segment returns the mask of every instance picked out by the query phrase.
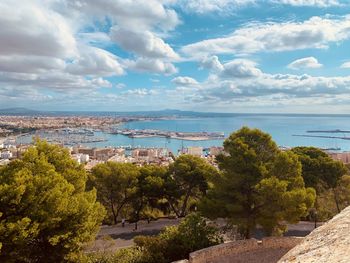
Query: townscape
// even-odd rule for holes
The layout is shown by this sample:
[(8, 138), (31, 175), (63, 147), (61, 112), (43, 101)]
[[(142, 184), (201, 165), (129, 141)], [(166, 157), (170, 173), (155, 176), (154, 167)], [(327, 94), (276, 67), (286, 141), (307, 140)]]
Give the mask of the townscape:
[(350, 0), (77, 0), (0, 0), (0, 263), (350, 263)]

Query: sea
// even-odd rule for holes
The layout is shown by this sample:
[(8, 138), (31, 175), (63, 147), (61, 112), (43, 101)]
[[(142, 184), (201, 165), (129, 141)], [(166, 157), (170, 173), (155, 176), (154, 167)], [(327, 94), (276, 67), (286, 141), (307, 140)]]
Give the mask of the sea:
[[(291, 114), (236, 114), (232, 116), (199, 116), (181, 117), (174, 119), (157, 120), (147, 121), (135, 121), (126, 123), (120, 128), (137, 129), (152, 129), (183, 132), (223, 132), (227, 138), (231, 133), (244, 126), (252, 128), (258, 128), (265, 132), (269, 133), (277, 144), (282, 147), (307, 146), (313, 146), (325, 149), (330, 149), (340, 151), (350, 151), (350, 115), (313, 115)], [(95, 132), (96, 136), (105, 138), (107, 141), (84, 144), (89, 147), (106, 147), (110, 146), (115, 147), (122, 146), (167, 148), (176, 154), (180, 149), (192, 146), (201, 146), (205, 148), (213, 146), (222, 146), (224, 140), (190, 141), (156, 137), (150, 138), (132, 138), (122, 135), (117, 135), (100, 132)], [(337, 138), (305, 137), (295, 135), (342, 137), (349, 137), (349, 140)], [(310, 133), (307, 131), (331, 131), (337, 130), (342, 131), (335, 133)], [(25, 140), (31, 139), (30, 134)]]

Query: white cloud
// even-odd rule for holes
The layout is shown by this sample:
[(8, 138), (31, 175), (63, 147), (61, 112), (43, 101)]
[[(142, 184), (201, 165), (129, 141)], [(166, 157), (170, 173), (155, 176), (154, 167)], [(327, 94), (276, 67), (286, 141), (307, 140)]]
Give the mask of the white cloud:
[(341, 3), (337, 0), (272, 0), (273, 3), (284, 4), (286, 4), (294, 6), (311, 6), (322, 7), (339, 6)]
[[(102, 78), (88, 78), (90, 79), (84, 77), (61, 72), (48, 72), (45, 74), (36, 74), (14, 73), (8, 73), (0, 72), (0, 83), (2, 88), (12, 89), (13, 88), (18, 88), (30, 90), (37, 90), (50, 92), (54, 91), (55, 92), (72, 93), (84, 90), (85, 92), (90, 91), (96, 89), (100, 87), (111, 87), (112, 85), (109, 81)], [(31, 98), (26, 98), (29, 100)]]
[[(244, 102), (248, 104), (252, 101), (264, 101), (268, 104), (270, 103), (277, 104), (283, 97), (283, 100), (292, 100), (295, 102), (298, 100), (302, 101), (311, 98), (315, 99), (332, 98), (341, 95), (347, 95), (350, 90), (350, 77), (315, 77), (307, 75), (272, 74), (263, 73), (261, 76), (251, 79), (226, 80), (219, 77), (213, 77), (200, 85), (204, 87), (196, 93), (195, 98), (197, 102), (206, 102), (211, 101), (219, 104), (227, 102)], [(268, 99), (273, 97), (273, 100)], [(312, 101), (307, 103), (312, 103)]]
[(168, 62), (165, 62), (159, 59), (138, 58), (136, 61), (126, 61), (125, 64), (131, 69), (140, 72), (145, 72), (159, 74), (170, 75), (174, 74), (178, 72), (178, 69), (172, 64)]
[[(191, 89), (185, 88), (181, 89), (185, 100), (189, 103), (199, 106), (206, 105), (210, 102), (216, 107), (220, 107), (236, 105), (243, 107), (253, 106), (255, 108), (259, 106), (269, 107), (273, 105), (316, 105), (324, 103), (336, 103), (341, 98), (346, 98), (350, 99), (348, 95), (350, 91), (350, 76), (338, 77), (317, 77), (304, 74), (303, 75), (283, 74), (271, 74), (262, 72), (253, 61), (245, 60), (234, 60), (221, 65), (224, 69), (220, 71), (216, 70), (212, 71), (207, 80), (198, 84), (202, 89)], [(227, 70), (232, 74), (223, 74)], [(243, 70), (239, 70), (241, 65), (244, 65)]]
[(228, 79), (239, 78), (252, 78), (257, 77), (262, 74), (261, 70), (256, 67), (257, 63), (253, 61), (246, 59), (235, 59), (230, 61), (223, 64), (220, 62), (217, 56), (211, 56), (213, 57), (206, 58), (200, 62), (200, 68), (208, 68), (212, 73), (216, 74), (222, 78)]
[(142, 89), (138, 88), (140, 89), (132, 89), (128, 90), (122, 94), (128, 95), (132, 95), (141, 96), (141, 97), (149, 95), (153, 95), (157, 94), (157, 91), (156, 90), (141, 88)]
[(205, 40), (182, 47), (182, 52), (188, 56), (198, 58), (205, 57), (214, 54), (243, 54), (259, 52), (259, 51), (272, 52), (294, 50), (313, 48), (327, 48), (330, 43), (336, 43), (350, 38), (350, 16), (338, 18), (329, 18), (313, 17), (303, 22), (265, 23), (254, 23), (241, 28), (235, 31), (230, 35), (225, 37)]
[(41, 73), (45, 72), (49, 70), (63, 70), (65, 67), (65, 61), (62, 59), (52, 57), (40, 56), (34, 56), (27, 54), (29, 55), (18, 55), (4, 56), (0, 56), (0, 72), (6, 72), (29, 73)]
[(111, 28), (111, 39), (121, 47), (125, 50), (133, 52), (143, 57), (156, 58), (165, 58), (174, 59), (178, 58), (178, 56), (171, 47), (167, 44), (160, 38), (156, 36), (152, 32), (148, 31), (134, 31), (123, 29), (118, 26), (114, 26), (116, 27)]
[(350, 68), (350, 61), (346, 62), (345, 62), (339, 67), (341, 68), (345, 68), (346, 69)]
[(215, 70), (219, 71), (223, 70), (223, 67), (217, 56), (210, 56), (212, 57), (207, 57), (201, 60), (200, 65), (200, 67), (201, 69), (206, 68), (211, 70)]
[(185, 76), (180, 76), (178, 77), (177, 77), (173, 79), (172, 78), (172, 82), (178, 86), (197, 86), (199, 84), (198, 81), (193, 78)]
[[(101, 87), (109, 87), (113, 86), (105, 77), (123, 75), (129, 66), (134, 70), (168, 75), (176, 73), (178, 69), (169, 61), (179, 58), (174, 50), (158, 36), (174, 29), (180, 22), (175, 11), (165, 6), (171, 1), (151, 0), (147, 1), (139, 0), (130, 1), (120, 0), (103, 0), (99, 1), (85, 0), (50, 0), (46, 1), (34, 0), (21, 1), (20, 4), (10, 0), (2, 0), (0, 4), (0, 81), (1, 101), (17, 96), (29, 101), (43, 99), (51, 100), (50, 94), (54, 94), (54, 98), (61, 98), (63, 103), (87, 99)], [(141, 56), (130, 63), (103, 49), (112, 43), (108, 34), (99, 31), (101, 26), (106, 26), (107, 19), (110, 27), (117, 25), (121, 31), (134, 38), (127, 40), (139, 42), (144, 47), (135, 47), (124, 46), (125, 50)], [(86, 28), (96, 30), (93, 32), (85, 32)], [(120, 89), (123, 85), (114, 85)], [(132, 36), (130, 32), (138, 32)], [(62, 96), (67, 93), (67, 97)]]
[(118, 89), (122, 89), (126, 88), (126, 84), (122, 83), (118, 83), (114, 86)]
[(220, 73), (220, 76), (224, 78), (248, 78), (257, 77), (262, 74), (261, 73), (260, 69), (256, 68), (256, 63), (252, 61), (244, 59), (236, 59), (224, 64), (223, 65), (223, 69)]
[(250, 4), (253, 4), (257, 1), (253, 0), (214, 0), (216, 1), (210, 0), (180, 0), (179, 3), (183, 10), (186, 11), (193, 12), (201, 14), (203, 14), (211, 12), (226, 12), (233, 9), (240, 7), (246, 6)]
[(98, 48), (88, 47), (82, 47), (81, 53), (79, 57), (67, 66), (67, 72), (78, 75), (99, 76), (111, 76), (121, 75), (125, 72), (122, 67), (118, 61), (118, 58), (114, 55), (104, 50)]
[(104, 21), (106, 17), (110, 17), (116, 25), (117, 24), (123, 28), (133, 30), (149, 30), (155, 27), (164, 30), (173, 30), (180, 22), (179, 18), (174, 10), (165, 7), (164, 1), (158, 0), (98, 0), (100, 1), (92, 0), (63, 0), (65, 3), (66, 10), (75, 10), (81, 15), (86, 15), (85, 19), (98, 18), (103, 21)]
[(74, 36), (64, 18), (58, 14), (38, 4), (33, 4), (33, 1), (23, 1), (18, 5), (14, 6), (14, 2), (10, 0), (4, 0), (0, 2), (0, 55), (21, 55), (42, 56), (60, 58), (64, 58), (76, 55), (76, 42)]
[(317, 59), (313, 57), (306, 57), (304, 58), (298, 59), (290, 63), (287, 67), (294, 70), (304, 69), (311, 68), (319, 68), (323, 66), (323, 65), (319, 63)]

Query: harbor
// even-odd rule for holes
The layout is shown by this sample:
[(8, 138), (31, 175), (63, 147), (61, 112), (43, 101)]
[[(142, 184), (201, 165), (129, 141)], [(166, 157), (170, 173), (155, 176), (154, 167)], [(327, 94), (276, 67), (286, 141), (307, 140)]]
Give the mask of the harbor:
[(39, 138), (44, 139), (50, 143), (61, 144), (67, 146), (72, 146), (80, 144), (96, 143), (101, 142), (107, 142), (108, 140), (107, 138), (100, 136), (96, 136), (94, 131), (92, 129), (80, 128), (63, 128), (61, 129), (52, 129), (54, 130), (46, 129), (40, 130), (30, 134), (25, 134), (18, 136), (16, 140), (18, 143), (28, 143), (28, 136), (32, 140), (35, 138)]
[(222, 132), (177, 132), (147, 129), (140, 130), (136, 129), (120, 129), (110, 132), (112, 134), (118, 134), (126, 136), (130, 138), (141, 138), (160, 137), (173, 139), (180, 140), (196, 141), (213, 140), (221, 140), (225, 138), (224, 133)]

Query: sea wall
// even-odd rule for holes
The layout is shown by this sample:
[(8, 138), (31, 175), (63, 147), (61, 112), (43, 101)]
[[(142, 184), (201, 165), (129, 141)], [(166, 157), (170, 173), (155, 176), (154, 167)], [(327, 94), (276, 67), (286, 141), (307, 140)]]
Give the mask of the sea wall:
[[(253, 253), (259, 250), (259, 253), (270, 250), (280, 250), (287, 251), (295, 246), (300, 243), (302, 238), (294, 237), (270, 237), (264, 239), (260, 241), (255, 239), (244, 240), (234, 241), (214, 246), (193, 252), (189, 256), (189, 260), (178, 261), (178, 263), (186, 263), (184, 262), (193, 263), (216, 263), (223, 262), (223, 258), (233, 263), (232, 259), (237, 258), (239, 255)], [(256, 260), (259, 262), (259, 259)]]

